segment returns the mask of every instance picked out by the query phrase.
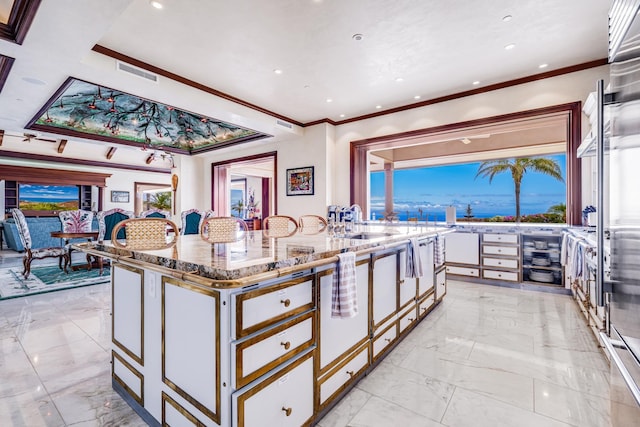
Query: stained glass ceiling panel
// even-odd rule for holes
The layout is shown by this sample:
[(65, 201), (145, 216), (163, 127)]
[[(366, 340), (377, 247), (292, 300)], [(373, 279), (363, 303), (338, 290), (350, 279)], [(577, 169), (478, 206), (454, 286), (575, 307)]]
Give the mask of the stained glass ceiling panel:
[(70, 77), (27, 126), (30, 129), (84, 138), (169, 151), (194, 154), (243, 142), (269, 137), (269, 135), (202, 115), (182, 110), (113, 89)]

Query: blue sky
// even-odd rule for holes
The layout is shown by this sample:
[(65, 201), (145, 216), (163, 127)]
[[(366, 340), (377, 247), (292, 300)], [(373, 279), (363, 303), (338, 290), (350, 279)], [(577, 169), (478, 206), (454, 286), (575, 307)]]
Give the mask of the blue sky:
[(78, 186), (39, 185), (26, 184), (20, 184), (20, 199), (23, 200), (36, 199), (41, 200), (46, 199), (54, 201), (65, 201), (78, 199)]
[[(474, 214), (478, 216), (515, 215), (514, 185), (510, 173), (497, 174), (490, 184), (488, 178), (475, 178), (480, 162), (414, 169), (397, 170), (394, 174), (394, 209), (399, 212), (421, 208), (426, 212), (443, 212), (448, 205), (455, 205), (458, 209), (458, 216), (470, 203)], [(528, 171), (522, 180), (521, 195), (521, 209), (523, 214), (546, 212), (550, 206), (560, 203), (566, 203), (566, 184), (548, 176), (539, 173)], [(371, 176), (371, 203), (373, 210), (384, 210), (384, 172), (373, 172)], [(566, 154), (545, 156), (557, 161), (560, 165), (563, 176), (566, 176)]]

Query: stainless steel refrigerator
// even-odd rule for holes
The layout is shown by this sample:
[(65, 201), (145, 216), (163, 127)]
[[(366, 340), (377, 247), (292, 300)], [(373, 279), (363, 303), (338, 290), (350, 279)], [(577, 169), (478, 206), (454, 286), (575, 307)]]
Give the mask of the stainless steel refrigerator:
[[(609, 204), (608, 224), (604, 224), (604, 218), (599, 218), (599, 247), (604, 249), (606, 228), (610, 237), (610, 278), (605, 278), (603, 268), (599, 268), (598, 279), (602, 297), (599, 302), (604, 304), (608, 311), (607, 326), (601, 337), (611, 357), (611, 417), (613, 426), (627, 426), (640, 425), (640, 15), (640, 0), (614, 0), (609, 15), (609, 39), (610, 87), (605, 97), (601, 83), (598, 91), (601, 95), (599, 129), (599, 150), (598, 162), (599, 170), (607, 172), (599, 188), (599, 193), (608, 196), (601, 206)], [(610, 121), (609, 126), (604, 126), (603, 119), (604, 108)], [(608, 165), (604, 165), (604, 159), (608, 159)]]

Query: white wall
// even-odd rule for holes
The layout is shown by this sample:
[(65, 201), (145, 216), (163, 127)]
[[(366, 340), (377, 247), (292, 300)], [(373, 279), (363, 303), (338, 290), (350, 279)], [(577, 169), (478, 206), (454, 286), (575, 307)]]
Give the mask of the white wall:
[[(275, 151), (277, 152), (277, 212), (295, 217), (307, 213), (325, 215), (327, 204), (349, 205), (350, 199), (350, 141), (426, 128), (578, 101), (584, 102), (589, 92), (594, 91), (597, 79), (608, 79), (608, 65), (538, 81), (441, 103), (337, 126), (321, 124), (305, 128), (301, 135), (288, 134), (285, 140), (271, 139), (247, 143), (193, 157), (177, 156), (175, 173), (180, 177), (177, 195), (177, 221), (181, 210), (192, 208), (207, 209), (211, 208), (211, 163)], [(0, 164), (17, 162), (28, 166), (51, 167), (113, 173), (105, 193), (104, 208), (117, 207), (133, 209), (133, 196), (130, 204), (110, 203), (110, 190), (133, 191), (133, 181), (171, 183), (171, 175), (56, 164), (45, 166), (41, 162), (19, 161), (0, 157)], [(314, 166), (315, 194), (311, 196), (286, 196), (286, 169)], [(106, 152), (106, 147), (69, 142), (65, 155), (78, 158), (96, 158), (96, 154)], [(20, 149), (33, 153), (57, 155), (55, 144), (32, 141), (26, 149), (23, 143)], [(592, 193), (589, 176), (589, 167), (585, 165), (583, 175), (583, 198), (590, 201)], [(118, 149), (115, 160), (123, 163), (130, 156), (139, 157), (147, 154), (125, 149)], [(2, 149), (14, 149), (10, 144), (19, 144), (6, 135)], [(583, 114), (582, 127), (583, 136), (588, 132), (588, 119)]]
[[(443, 125), (562, 104), (580, 101), (584, 103), (589, 93), (595, 90), (597, 80), (602, 79), (607, 83), (609, 69), (607, 65), (578, 72), (541, 80), (445, 102), (338, 126), (336, 130), (335, 175), (335, 192), (332, 203), (343, 205), (349, 204), (349, 186), (341, 183), (349, 181), (350, 167), (350, 142), (357, 140)], [(582, 134), (586, 135), (589, 126), (587, 116), (582, 114)], [(590, 189), (583, 189), (583, 193), (590, 193)]]

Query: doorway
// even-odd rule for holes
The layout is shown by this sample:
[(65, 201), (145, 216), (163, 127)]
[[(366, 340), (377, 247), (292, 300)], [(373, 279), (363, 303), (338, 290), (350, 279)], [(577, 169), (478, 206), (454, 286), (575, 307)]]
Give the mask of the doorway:
[(270, 152), (253, 156), (238, 158), (212, 164), (212, 196), (213, 210), (220, 216), (236, 216), (246, 219), (262, 219), (277, 212), (277, 186), (276, 182), (277, 152)]

